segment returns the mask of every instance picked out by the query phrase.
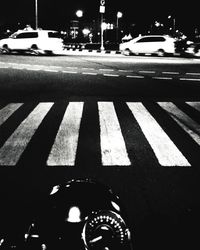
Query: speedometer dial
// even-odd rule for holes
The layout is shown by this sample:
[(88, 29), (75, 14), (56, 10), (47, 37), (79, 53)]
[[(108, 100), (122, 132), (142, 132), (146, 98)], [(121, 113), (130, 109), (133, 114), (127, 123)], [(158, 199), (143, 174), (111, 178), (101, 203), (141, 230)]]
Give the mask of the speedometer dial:
[(123, 245), (128, 240), (129, 236), (129, 230), (128, 230), (124, 221), (121, 217), (121, 216), (116, 213), (112, 211), (100, 211), (92, 214), (88, 219), (84, 227), (82, 235), (85, 245), (87, 249), (114, 249), (115, 246)]

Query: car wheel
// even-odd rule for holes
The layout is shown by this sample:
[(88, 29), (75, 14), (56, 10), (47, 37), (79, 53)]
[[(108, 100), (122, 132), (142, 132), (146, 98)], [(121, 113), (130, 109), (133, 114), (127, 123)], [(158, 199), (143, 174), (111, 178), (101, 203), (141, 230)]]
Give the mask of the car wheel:
[(10, 52), (10, 50), (7, 44), (4, 44), (2, 47), (2, 53), (4, 53), (9, 54)]
[(128, 48), (122, 51), (122, 53), (123, 55), (127, 56), (131, 55), (131, 52)]
[(160, 56), (164, 56), (165, 55), (165, 51), (163, 49), (159, 49), (157, 52), (157, 55)]
[(31, 53), (34, 55), (39, 55), (40, 54), (38, 50), (38, 46), (35, 44), (33, 44), (30, 49)]

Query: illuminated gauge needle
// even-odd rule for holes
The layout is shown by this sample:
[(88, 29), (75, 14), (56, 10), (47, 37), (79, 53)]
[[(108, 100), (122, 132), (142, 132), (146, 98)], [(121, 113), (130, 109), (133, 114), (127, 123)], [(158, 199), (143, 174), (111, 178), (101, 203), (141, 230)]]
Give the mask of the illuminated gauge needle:
[(89, 243), (94, 243), (102, 239), (104, 237), (101, 236), (99, 236), (89, 241)]

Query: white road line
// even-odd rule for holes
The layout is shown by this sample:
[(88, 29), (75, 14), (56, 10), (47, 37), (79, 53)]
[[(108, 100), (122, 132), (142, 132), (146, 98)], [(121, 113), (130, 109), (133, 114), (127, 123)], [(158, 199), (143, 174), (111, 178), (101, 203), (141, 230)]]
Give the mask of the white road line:
[(166, 80), (172, 80), (172, 78), (170, 77), (152, 77), (153, 79)]
[(187, 72), (186, 75), (196, 75), (200, 76), (200, 73), (194, 73), (190, 72), (192, 73)]
[(26, 68), (26, 70), (37, 71), (41, 71), (41, 69), (33, 68)]
[(61, 71), (62, 73), (73, 74), (77, 74), (79, 72), (73, 71), (69, 71), (63, 70), (65, 71)]
[(82, 72), (83, 75), (97, 75), (97, 73), (89, 72)]
[(99, 69), (99, 71), (115, 71), (112, 69)]
[(178, 79), (181, 80), (194, 81), (200, 81), (200, 79), (196, 78), (198, 79), (192, 78), (182, 78)]
[(6, 65), (0, 65), (0, 68), (3, 69), (7, 69), (12, 68), (10, 66)]
[(64, 68), (73, 69), (78, 69), (78, 67), (74, 67), (68, 66)]
[(48, 67), (58, 69), (56, 70), (63, 68), (60, 66), (49, 65)]
[(180, 125), (183, 130), (187, 132), (198, 145), (200, 145), (200, 127), (198, 123), (191, 119), (188, 115), (183, 112), (176, 106), (172, 103), (168, 102), (158, 102), (158, 103), (163, 109), (167, 111), (167, 113)]
[(60, 126), (52, 148), (49, 157), (47, 161), (47, 165), (50, 166), (63, 166), (65, 165), (74, 166), (78, 142), (80, 125), (84, 103), (82, 102), (73, 102), (68, 104), (68, 106), (66, 110), (62, 121)]
[(122, 72), (129, 72), (129, 73), (134, 71), (132, 70), (120, 70), (120, 69), (117, 71)]
[(142, 70), (144, 71), (139, 71), (139, 73), (149, 73), (154, 74), (156, 72), (154, 71), (146, 71)]
[(43, 69), (43, 71), (48, 72), (53, 72), (56, 73), (54, 72), (58, 73), (59, 71), (58, 70), (50, 69)]
[(196, 110), (200, 112), (200, 102), (186, 102), (186, 103), (196, 109)]
[(21, 105), (22, 107), (22, 103), (16, 103), (18, 104), (12, 103), (10, 104), (9, 104), (0, 110), (0, 125), (1, 125), (17, 110)]
[(144, 76), (140, 76), (130, 75), (125, 76), (128, 78), (144, 78)]
[(98, 102), (99, 115), (100, 123), (100, 141), (101, 145), (102, 165), (105, 166), (114, 166), (112, 165), (126, 166), (131, 165), (131, 163), (128, 157), (124, 140), (122, 135), (120, 126), (115, 110), (113, 103), (107, 102)]
[(43, 68), (47, 66), (40, 64), (32, 64), (34, 65), (29, 64), (29, 66), (36, 67), (42, 68), (41, 67)]
[(151, 146), (159, 162), (162, 166), (190, 166), (189, 162), (187, 160), (178, 149), (172, 141), (160, 126), (157, 122), (151, 115), (145, 107), (140, 103), (132, 103), (128, 102), (127, 104), (140, 126), (144, 134)]
[(12, 166), (16, 165), (21, 155), (25, 149), (35, 132), (44, 118), (47, 113), (50, 109), (53, 104), (54, 103), (40, 103), (29, 115), (18, 127), (5, 143), (0, 149), (0, 165), (5, 165)]
[(96, 70), (93, 68), (82, 68), (82, 70)]
[(119, 77), (119, 75), (115, 74), (103, 74), (104, 76), (113, 77)]
[(174, 74), (175, 75), (180, 73), (178, 72), (169, 72), (165, 71), (167, 72), (162, 72), (162, 74)]
[(10, 66), (10, 68), (18, 70), (25, 70), (27, 68), (24, 68), (24, 66), (17, 65), (19, 66)]

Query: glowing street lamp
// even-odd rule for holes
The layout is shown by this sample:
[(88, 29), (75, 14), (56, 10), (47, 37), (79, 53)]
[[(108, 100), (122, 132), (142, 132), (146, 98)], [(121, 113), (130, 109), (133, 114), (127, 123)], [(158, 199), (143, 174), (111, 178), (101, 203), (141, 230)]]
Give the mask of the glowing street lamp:
[(117, 18), (122, 18), (123, 15), (122, 12), (118, 11), (117, 14)]
[[(73, 23), (74, 23), (73, 28), (73, 38), (74, 40), (77, 36), (79, 27), (79, 21), (78, 20), (74, 20)], [(75, 15), (79, 18), (81, 18), (83, 15), (83, 11), (81, 10), (77, 10), (75, 13)]]
[(122, 18), (123, 15), (122, 12), (118, 11), (117, 13), (116, 26), (116, 40), (118, 43), (119, 29), (119, 18)]
[(83, 11), (81, 10), (77, 10), (76, 12), (76, 16), (80, 18), (83, 16)]
[(104, 22), (102, 22), (101, 27), (101, 28), (103, 31), (106, 30), (107, 26), (108, 25)]
[(84, 28), (82, 31), (82, 32), (84, 36), (88, 36), (90, 34), (90, 30), (88, 28)]

